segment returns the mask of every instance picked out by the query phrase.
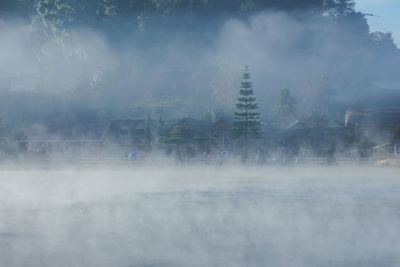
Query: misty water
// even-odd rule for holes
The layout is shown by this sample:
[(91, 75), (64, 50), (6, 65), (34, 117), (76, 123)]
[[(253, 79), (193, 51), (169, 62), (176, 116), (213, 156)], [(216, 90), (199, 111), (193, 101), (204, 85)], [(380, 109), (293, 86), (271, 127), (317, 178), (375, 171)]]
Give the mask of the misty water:
[(397, 169), (364, 167), (295, 167), (291, 168), (269, 167), (195, 167), (147, 167), (88, 169), (75, 169), (71, 168), (40, 170), (1, 170), (0, 205), (0, 266), (400, 266), (400, 182)]

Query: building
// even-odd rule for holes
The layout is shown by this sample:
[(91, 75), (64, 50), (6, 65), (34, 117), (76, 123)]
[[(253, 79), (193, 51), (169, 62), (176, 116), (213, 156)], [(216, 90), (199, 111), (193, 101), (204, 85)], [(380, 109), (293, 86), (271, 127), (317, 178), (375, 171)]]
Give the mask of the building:
[(61, 121), (41, 123), (33, 126), (31, 130), (26, 133), (24, 138), (17, 141), (18, 150), (20, 153), (34, 155), (34, 156), (59, 155), (69, 156), (83, 158), (93, 158), (113, 156), (121, 157), (125, 157), (129, 152), (142, 150), (146, 149), (144, 140), (146, 120), (117, 120), (110, 122), (93, 121), (71, 122)]
[(317, 156), (326, 156), (345, 149), (346, 145), (351, 141), (351, 131), (345, 127), (344, 123), (334, 119), (327, 122), (321, 122), (318, 127), (313, 127), (305, 122), (296, 121), (282, 132), (283, 143), (284, 147), (288, 154), (294, 155), (307, 153), (307, 154), (311, 153)]
[(354, 133), (356, 143), (365, 144), (369, 144), (374, 147), (372, 150), (375, 157), (382, 158), (400, 158), (400, 109), (396, 108), (391, 109), (382, 109), (360, 110), (350, 110), (346, 112), (346, 127), (350, 128)]
[(400, 138), (400, 109), (373, 109), (371, 110), (347, 110), (345, 118), (345, 123), (347, 128), (352, 128), (357, 142), (361, 142), (366, 141), (374, 143), (378, 145), (386, 143), (396, 143)]
[(66, 154), (84, 156), (84, 155), (97, 154), (101, 151), (104, 143), (104, 136), (107, 129), (107, 124), (100, 122), (51, 122), (36, 124), (32, 126), (30, 130), (26, 133), (24, 138), (17, 141), (18, 151), (21, 153), (39, 156), (45, 156), (51, 154)]
[(171, 126), (171, 127), (168, 131), (168, 135), (164, 141), (164, 143), (176, 146), (177, 153), (179, 158), (186, 157), (193, 157), (197, 155), (207, 154), (210, 150), (211, 143), (210, 132), (210, 124), (204, 121), (198, 120), (191, 118), (184, 118), (179, 121)]
[[(128, 151), (141, 150), (146, 150), (145, 138), (145, 134), (146, 120), (117, 120), (111, 122), (108, 127), (105, 133), (103, 138), (106, 143), (117, 145), (118, 147)], [(154, 128), (153, 123), (151, 123), (151, 128)]]

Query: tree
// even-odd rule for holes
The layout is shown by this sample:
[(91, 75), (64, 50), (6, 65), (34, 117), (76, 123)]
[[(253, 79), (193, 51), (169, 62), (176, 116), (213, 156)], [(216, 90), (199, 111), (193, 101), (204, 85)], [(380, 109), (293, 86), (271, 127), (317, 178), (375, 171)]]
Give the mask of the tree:
[(397, 48), (394, 42), (393, 37), (391, 32), (385, 32), (375, 31), (370, 34), (372, 40), (375, 45), (379, 50), (387, 52), (388, 51), (395, 51)]
[(33, 20), (31, 25), (33, 25), (37, 22), (41, 22), (42, 26), (47, 30), (46, 34), (50, 35), (56, 38), (63, 38), (68, 35), (67, 33), (66, 26), (74, 21), (74, 2), (70, 0), (66, 1), (52, 0), (38, 0), (36, 4), (36, 8), (37, 14)]
[(355, 12), (355, 5), (356, 5), (354, 0), (325, 0), (324, 3), (327, 14), (333, 17), (342, 17), (346, 16)]
[(165, 141), (167, 143), (173, 144), (177, 145), (178, 149), (178, 157), (181, 161), (183, 153), (183, 145), (192, 141), (194, 137), (193, 133), (187, 126), (178, 124), (174, 126), (168, 137)]
[(256, 98), (252, 95), (254, 95), (254, 91), (253, 86), (251, 80), (251, 75), (249, 71), (247, 65), (243, 74), (242, 75), (242, 80), (239, 93), (240, 96), (237, 98), (238, 102), (236, 105), (236, 111), (234, 115), (235, 120), (233, 124), (233, 137), (236, 139), (242, 139), (244, 143), (244, 159), (248, 158), (247, 157), (248, 147), (248, 143), (249, 139), (257, 138), (260, 137), (261, 133), (260, 112), (257, 112), (258, 106), (257, 102), (255, 104)]
[(279, 122), (281, 125), (287, 123), (291, 119), (295, 112), (295, 107), (297, 103), (295, 99), (291, 94), (290, 90), (285, 88), (281, 88), (283, 89), (279, 89), (279, 91), (276, 106), (276, 113), (279, 119)]

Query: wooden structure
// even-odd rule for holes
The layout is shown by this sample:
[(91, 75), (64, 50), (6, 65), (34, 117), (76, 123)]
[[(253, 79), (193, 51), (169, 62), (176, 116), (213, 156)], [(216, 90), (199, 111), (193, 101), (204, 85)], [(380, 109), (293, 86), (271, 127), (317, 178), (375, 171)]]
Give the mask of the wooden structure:
[(21, 153), (40, 156), (49, 155), (69, 155), (75, 157), (89, 157), (114, 156), (125, 157), (129, 152), (143, 150), (144, 148), (144, 142), (145, 120), (116, 120), (118, 121), (106, 122), (53, 122), (41, 124), (44, 131), (39, 134), (28, 134), (27, 138), (17, 141), (18, 151)]
[(388, 143), (392, 143), (400, 138), (400, 109), (375, 109), (371, 110), (347, 110), (345, 119), (346, 127), (353, 129), (357, 142), (369, 141), (378, 144)]
[(298, 154), (300, 151), (300, 147), (311, 150), (315, 154), (320, 156), (334, 153), (335, 152), (344, 149), (347, 144), (351, 141), (351, 131), (345, 127), (344, 123), (342, 123), (334, 119), (324, 123), (320, 123), (318, 127), (313, 127), (304, 122), (296, 121), (282, 132), (283, 144), (288, 154)]

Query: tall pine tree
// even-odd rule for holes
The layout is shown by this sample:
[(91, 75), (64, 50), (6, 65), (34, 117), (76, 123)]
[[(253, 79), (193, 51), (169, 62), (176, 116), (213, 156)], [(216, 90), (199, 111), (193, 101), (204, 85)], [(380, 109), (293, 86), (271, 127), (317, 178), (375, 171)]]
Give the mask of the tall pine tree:
[(236, 105), (236, 112), (234, 113), (235, 119), (233, 123), (233, 138), (243, 141), (244, 149), (244, 158), (247, 159), (248, 145), (249, 140), (257, 138), (261, 136), (261, 132), (260, 113), (256, 110), (258, 110), (258, 105), (255, 101), (253, 85), (251, 81), (251, 75), (249, 71), (247, 65), (243, 74), (242, 75), (242, 80), (239, 93), (240, 96), (237, 98), (238, 102)]

